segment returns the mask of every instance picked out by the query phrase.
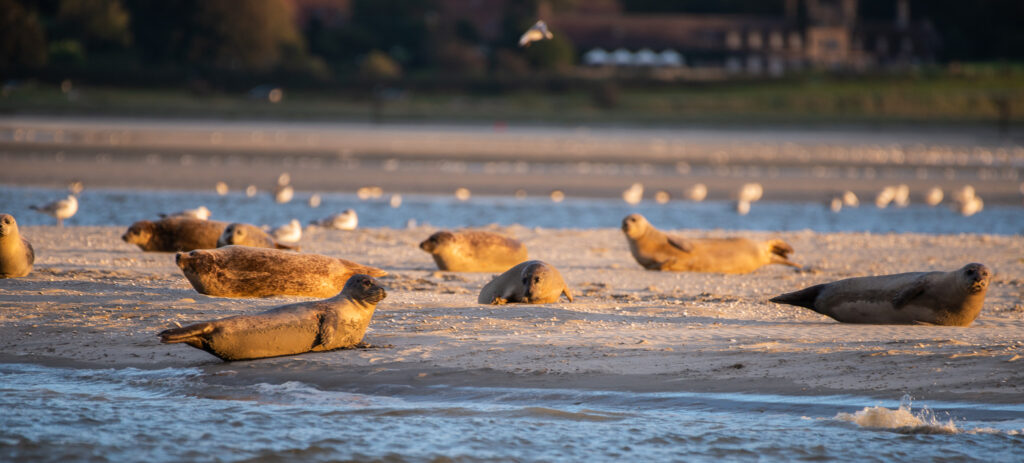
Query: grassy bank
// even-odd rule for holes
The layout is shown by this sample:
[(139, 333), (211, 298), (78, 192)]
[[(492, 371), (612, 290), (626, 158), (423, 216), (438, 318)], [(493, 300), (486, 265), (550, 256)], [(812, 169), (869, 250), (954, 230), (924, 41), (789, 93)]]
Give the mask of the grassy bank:
[(687, 83), (560, 81), (544, 90), (525, 90), (484, 92), (420, 90), (415, 80), (382, 87), (383, 91), (347, 89), (343, 86), (319, 90), (285, 89), (285, 98), (277, 105), (251, 98), (245, 92), (195, 92), (183, 89), (147, 89), (83, 86), (79, 85), (64, 93), (56, 84), (28, 83), (6, 88), (0, 102), (0, 113), (11, 114), (82, 115), (243, 118), (295, 120), (424, 120), (580, 123), (734, 123), (960, 123), (987, 124), (1024, 122), (1024, 73), (1015, 72), (961, 75), (881, 77), (850, 79), (811, 76), (773, 81), (738, 81), (711, 83)]

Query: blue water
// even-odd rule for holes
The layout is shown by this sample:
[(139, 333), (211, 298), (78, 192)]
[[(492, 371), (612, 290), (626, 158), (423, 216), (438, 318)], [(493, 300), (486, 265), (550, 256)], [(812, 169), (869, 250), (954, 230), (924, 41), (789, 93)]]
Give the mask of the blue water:
[(175, 462), (292, 461), (714, 461), (1020, 461), (1024, 440), (1024, 405), (934, 402), (913, 403), (911, 411), (925, 420), (925, 425), (906, 427), (867, 427), (838, 418), (840, 413), (854, 413), (867, 407), (900, 408), (900, 401), (848, 396), (790, 397), (786, 396), (671, 392), (663, 393), (495, 388), (391, 386), (367, 391), (326, 390), (294, 381), (281, 384), (249, 383), (224, 371), (208, 373), (198, 369), (66, 369), (24, 364), (0, 364), (0, 461), (119, 461)]
[[(401, 207), (391, 208), (385, 198), (364, 201), (351, 194), (324, 193), (321, 206), (313, 209), (306, 204), (310, 193), (299, 192), (291, 203), (277, 205), (266, 192), (250, 198), (241, 193), (219, 196), (213, 192), (114, 190), (87, 190), (81, 194), (79, 211), (66, 225), (111, 225), (126, 226), (138, 220), (157, 218), (157, 214), (189, 209), (204, 205), (212, 211), (214, 220), (276, 226), (295, 218), (306, 224), (351, 207), (358, 212), (360, 227), (405, 228), (410, 220), (443, 228), (474, 227), (492, 224), (552, 228), (595, 228), (618, 227), (622, 218), (630, 213), (639, 212), (661, 229), (704, 229), (789, 231), (806, 229), (821, 232), (853, 231), (878, 233), (903, 232), (946, 234), (977, 233), (1011, 235), (1024, 234), (1024, 208), (1010, 205), (992, 205), (972, 217), (964, 217), (943, 206), (911, 205), (905, 208), (890, 207), (882, 210), (868, 204), (832, 213), (822, 204), (814, 202), (756, 202), (747, 216), (736, 215), (730, 202), (719, 201), (695, 202), (675, 201), (662, 205), (648, 201), (632, 207), (620, 200), (567, 198), (559, 204), (546, 198), (476, 197), (461, 202), (451, 196), (405, 195)], [(21, 225), (53, 225), (54, 218), (29, 210), (29, 205), (42, 204), (66, 196), (64, 190), (0, 186), (0, 212), (12, 213)]]

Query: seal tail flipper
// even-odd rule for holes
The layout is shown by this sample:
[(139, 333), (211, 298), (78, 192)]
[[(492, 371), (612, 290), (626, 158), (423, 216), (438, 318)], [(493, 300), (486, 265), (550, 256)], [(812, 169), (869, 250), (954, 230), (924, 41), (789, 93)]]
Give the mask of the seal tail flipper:
[(162, 343), (179, 343), (192, 341), (193, 338), (214, 332), (214, 325), (211, 323), (201, 323), (184, 327), (165, 330), (158, 334)]
[(819, 284), (794, 292), (783, 294), (770, 299), (770, 302), (792, 305), (810, 309), (820, 313), (815, 307), (815, 302), (821, 291), (827, 285), (823, 284)]
[(574, 300), (571, 292), (567, 286), (563, 288), (562, 294), (564, 294), (568, 300), (569, 302), (573, 302)]
[(387, 271), (377, 268), (363, 265), (350, 261), (342, 259), (338, 259), (347, 267), (352, 271), (352, 274), (365, 274), (375, 278), (388, 275)]
[(300, 246), (296, 244), (297, 245), (291, 245), (283, 244), (279, 242), (275, 242), (275, 247), (276, 249), (287, 250), (296, 251), (296, 252), (300, 251)]
[(787, 243), (779, 239), (773, 239), (766, 243), (769, 248), (770, 254), (770, 262), (780, 264), (786, 265), (798, 268), (802, 268), (802, 266), (788, 259), (788, 255), (793, 253), (794, 249)]

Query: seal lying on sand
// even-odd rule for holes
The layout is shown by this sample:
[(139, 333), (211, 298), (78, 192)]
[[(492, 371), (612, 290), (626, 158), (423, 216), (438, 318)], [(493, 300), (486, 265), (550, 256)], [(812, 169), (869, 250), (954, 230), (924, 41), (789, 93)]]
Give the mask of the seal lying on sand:
[(990, 270), (984, 264), (970, 263), (959, 269), (948, 272), (917, 272), (889, 275), (851, 278), (809, 287), (802, 290), (777, 296), (769, 301), (808, 308), (841, 322), (875, 324), (928, 324), (958, 326), (969, 326), (980, 313), (991, 276)]
[(283, 249), (297, 251), (301, 249), (296, 245), (287, 245), (279, 243), (268, 234), (259, 228), (253, 225), (241, 223), (232, 223), (226, 226), (217, 241), (217, 247), (232, 245), (238, 245), (254, 247)]
[(279, 295), (318, 297), (329, 297), (337, 294), (353, 274), (365, 274), (377, 277), (387, 275), (386, 271), (342, 259), (314, 254), (301, 254), (273, 249), (242, 246), (227, 246), (219, 248), (178, 253), (174, 260), (198, 293), (221, 297), (265, 297)]
[(520, 241), (495, 233), (483, 231), (438, 231), (419, 244), (420, 248), (431, 254), (440, 270), (459, 272), (501, 272), (528, 259), (527, 249)]
[(537, 304), (541, 304), (557, 302), (563, 293), (569, 301), (573, 303), (573, 296), (557, 269), (550, 265), (538, 260), (532, 260), (518, 264), (495, 278), (483, 287), (478, 298), (478, 303), (487, 304), (503, 304), (509, 302), (517, 302)]
[(701, 239), (685, 239), (669, 236), (653, 227), (641, 214), (631, 214), (622, 220), (622, 229), (629, 243), (632, 254), (638, 263), (648, 270), (707, 272), (739, 274), (751, 272), (765, 265), (776, 263), (801, 268), (798, 264), (791, 261), (786, 257), (794, 250), (782, 240), (774, 239), (758, 243), (745, 238)]
[(162, 343), (183, 343), (208, 352), (226, 361), (252, 359), (331, 350), (354, 346), (362, 340), (377, 304), (386, 297), (386, 291), (369, 275), (356, 274), (350, 278), (340, 293), (329, 299), (285, 305), (254, 315), (243, 315), (161, 331), (159, 335)]
[(133, 223), (122, 237), (125, 242), (138, 245), (143, 251), (160, 252), (190, 251), (194, 249), (209, 249), (216, 248), (218, 239), (228, 223), (185, 217), (169, 217), (158, 221), (141, 221)]
[(15, 218), (9, 214), (0, 214), (0, 278), (13, 278), (26, 276), (31, 272), (34, 262), (34, 250), (30, 242), (21, 236)]

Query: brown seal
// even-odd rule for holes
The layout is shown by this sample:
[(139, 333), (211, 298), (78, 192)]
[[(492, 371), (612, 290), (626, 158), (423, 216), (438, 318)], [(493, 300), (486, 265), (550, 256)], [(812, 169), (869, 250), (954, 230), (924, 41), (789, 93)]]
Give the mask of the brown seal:
[(980, 313), (991, 276), (991, 272), (984, 264), (970, 263), (959, 269), (948, 272), (917, 272), (889, 275), (851, 278), (809, 287), (802, 290), (777, 296), (769, 301), (808, 308), (841, 322), (875, 324), (927, 324), (957, 326), (969, 326)]
[(641, 214), (631, 214), (623, 219), (622, 228), (629, 243), (632, 254), (638, 263), (649, 270), (707, 272), (740, 274), (751, 272), (765, 265), (776, 263), (801, 268), (786, 257), (794, 250), (782, 240), (774, 239), (758, 243), (744, 238), (722, 238), (686, 239), (668, 236), (651, 225)]
[(21, 236), (15, 218), (9, 214), (0, 214), (0, 278), (13, 278), (27, 276), (33, 268), (35, 253), (31, 243)]
[(243, 315), (161, 331), (159, 335), (162, 343), (183, 343), (208, 352), (225, 361), (253, 359), (325, 351), (354, 346), (362, 341), (377, 304), (387, 296), (385, 290), (370, 276), (358, 274), (351, 277), (340, 293), (329, 299), (285, 305), (253, 315)]
[(228, 223), (185, 217), (170, 217), (157, 221), (141, 221), (133, 223), (122, 237), (125, 242), (138, 245), (143, 251), (158, 252), (166, 252), (189, 251), (195, 249), (211, 249), (217, 247), (217, 240)]
[(279, 243), (268, 234), (261, 229), (253, 225), (242, 223), (231, 223), (225, 227), (217, 242), (217, 247), (232, 245), (237, 245), (254, 247), (284, 249), (288, 250), (299, 251), (300, 249), (298, 245), (287, 245)]
[(464, 230), (455, 232), (443, 231), (436, 232), (420, 244), (420, 248), (431, 254), (440, 270), (459, 272), (503, 272), (511, 267), (528, 259), (527, 249), (520, 241), (492, 232)]
[(556, 268), (539, 260), (532, 260), (518, 264), (492, 280), (483, 287), (478, 298), (478, 303), (487, 304), (503, 304), (509, 302), (517, 302), (537, 304), (543, 304), (557, 302), (563, 293), (569, 301), (574, 302), (571, 292)]
[(302, 254), (267, 248), (258, 248), (243, 246), (226, 246), (221, 248), (198, 250), (178, 253), (175, 258), (176, 263), (197, 292), (211, 296), (226, 297), (264, 297), (280, 295), (319, 297), (327, 297), (337, 294), (353, 274), (366, 274), (376, 277), (387, 275), (386, 271), (342, 259), (314, 254)]

